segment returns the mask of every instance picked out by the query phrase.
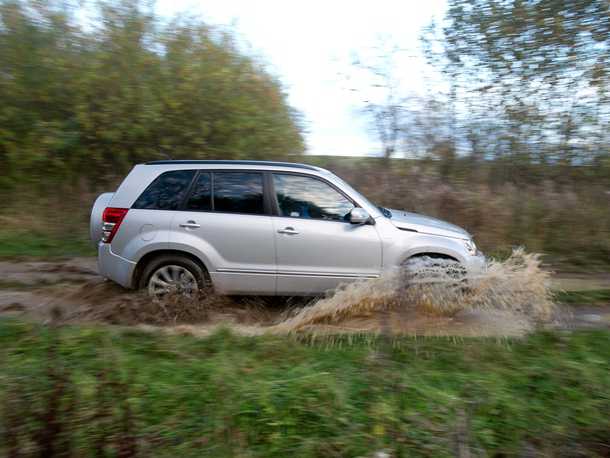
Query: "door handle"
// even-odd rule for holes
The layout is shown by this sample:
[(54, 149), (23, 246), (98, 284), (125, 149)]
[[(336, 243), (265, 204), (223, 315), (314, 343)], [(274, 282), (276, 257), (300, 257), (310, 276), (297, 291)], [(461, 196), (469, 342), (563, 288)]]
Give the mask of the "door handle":
[(192, 220), (190, 220), (185, 223), (180, 224), (179, 226), (185, 228), (200, 228), (201, 226), (194, 221)]
[(281, 234), (285, 234), (294, 235), (299, 234), (298, 230), (297, 232), (293, 227), (286, 227), (286, 228), (278, 230), (277, 232)]

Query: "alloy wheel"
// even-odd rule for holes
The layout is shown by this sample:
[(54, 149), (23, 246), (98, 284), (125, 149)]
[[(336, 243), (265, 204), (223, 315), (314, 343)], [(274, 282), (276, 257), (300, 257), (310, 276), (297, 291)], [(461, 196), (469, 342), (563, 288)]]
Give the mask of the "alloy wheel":
[(157, 299), (163, 298), (173, 294), (189, 298), (194, 298), (198, 295), (199, 286), (195, 276), (189, 270), (184, 267), (176, 265), (165, 265), (153, 272), (148, 283), (148, 291), (149, 295)]

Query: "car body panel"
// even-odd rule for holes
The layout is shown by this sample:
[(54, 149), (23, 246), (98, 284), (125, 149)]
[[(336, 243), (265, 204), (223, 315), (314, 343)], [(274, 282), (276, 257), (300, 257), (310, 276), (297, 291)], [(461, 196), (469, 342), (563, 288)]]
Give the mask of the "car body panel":
[(137, 263), (126, 259), (114, 253), (113, 252), (110, 244), (99, 242), (98, 247), (98, 270), (100, 275), (113, 281), (126, 288), (133, 288), (132, 280), (134, 271), (136, 267)]
[(171, 223), (175, 215), (175, 211), (162, 210), (130, 209), (125, 216), (112, 242), (112, 249), (114, 253), (122, 257), (131, 261), (136, 262), (153, 249), (155, 250), (168, 249), (171, 230)]
[[(195, 254), (205, 259), (204, 263), (212, 278), (222, 283), (220, 290), (240, 294), (251, 292), (270, 294), (275, 292), (276, 254), (272, 217), (263, 215), (254, 215), (223, 213), (182, 211), (175, 211), (171, 229), (169, 244), (170, 249), (179, 250), (186, 246), (192, 247)], [(193, 222), (201, 227), (196, 228), (182, 227), (181, 225)]]
[(467, 231), (460, 227), (439, 219), (420, 214), (393, 209), (389, 209), (392, 214), (391, 222), (400, 229), (412, 230), (423, 233), (448, 237), (455, 237), (465, 239), (471, 238), (471, 236)]
[[(277, 294), (304, 294), (310, 292), (323, 292), (336, 287), (339, 283), (360, 278), (373, 278), (380, 275), (382, 267), (382, 250), (381, 241), (373, 224), (356, 225), (344, 222), (284, 217), (272, 217), (276, 242), (277, 276)], [(293, 229), (295, 233), (280, 233), (286, 229)]]

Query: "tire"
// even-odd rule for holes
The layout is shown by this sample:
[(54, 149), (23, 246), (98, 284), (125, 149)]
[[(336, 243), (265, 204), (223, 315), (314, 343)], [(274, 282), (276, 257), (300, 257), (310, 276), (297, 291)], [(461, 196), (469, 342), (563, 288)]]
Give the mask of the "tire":
[(466, 281), (467, 272), (464, 266), (458, 261), (454, 259), (440, 256), (433, 256), (425, 255), (423, 256), (417, 256), (407, 259), (402, 265), (404, 274), (407, 281), (421, 282), (425, 283), (445, 282), (455, 285)]
[[(171, 285), (168, 295), (172, 290), (190, 297), (195, 296), (200, 296), (202, 292), (208, 291), (211, 285), (207, 272), (196, 262), (186, 256), (174, 255), (162, 255), (151, 260), (146, 266), (143, 271), (138, 285), (139, 289), (147, 290), (148, 294), (154, 297), (162, 297), (158, 294), (152, 292), (151, 280), (166, 281)], [(181, 284), (188, 285), (188, 290), (181, 291)], [(176, 282), (167, 281), (173, 276)]]

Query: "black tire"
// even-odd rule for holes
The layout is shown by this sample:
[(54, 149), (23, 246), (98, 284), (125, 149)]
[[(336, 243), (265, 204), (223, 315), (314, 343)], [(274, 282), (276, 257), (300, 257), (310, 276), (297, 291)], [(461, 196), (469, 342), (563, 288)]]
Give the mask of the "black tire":
[(167, 254), (169, 255), (163, 255), (153, 258), (145, 267), (139, 280), (138, 288), (143, 290), (147, 289), (149, 281), (153, 273), (163, 266), (170, 265), (176, 265), (182, 267), (190, 272), (195, 278), (200, 291), (210, 290), (211, 286), (211, 282), (207, 271), (199, 264), (186, 256)]
[(418, 280), (434, 282), (436, 280), (443, 280), (452, 279), (451, 284), (458, 284), (466, 281), (467, 272), (464, 266), (458, 261), (449, 257), (427, 255), (417, 256), (407, 259), (403, 264), (403, 269), (406, 280)]

